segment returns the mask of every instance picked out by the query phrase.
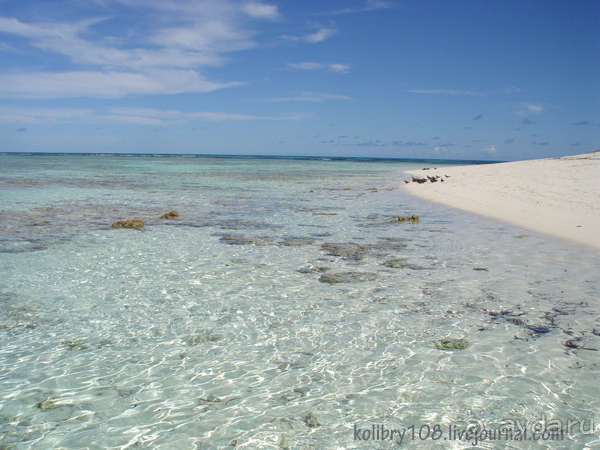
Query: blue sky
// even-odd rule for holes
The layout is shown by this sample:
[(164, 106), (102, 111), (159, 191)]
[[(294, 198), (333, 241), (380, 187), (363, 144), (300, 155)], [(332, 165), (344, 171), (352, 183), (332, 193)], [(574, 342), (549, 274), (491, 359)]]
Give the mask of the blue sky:
[(293, 1), (179, 0), (0, 0), (0, 151), (99, 152), (300, 155), (512, 160), (560, 156), (600, 149), (600, 4), (595, 0), (412, 1), (378, 0)]

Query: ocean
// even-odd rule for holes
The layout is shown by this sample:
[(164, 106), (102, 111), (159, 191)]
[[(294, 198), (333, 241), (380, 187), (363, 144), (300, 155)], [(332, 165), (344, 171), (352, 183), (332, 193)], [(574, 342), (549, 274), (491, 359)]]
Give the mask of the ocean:
[[(404, 170), (469, 162), (444, 161), (143, 155), (0, 154), (0, 449), (385, 449), (409, 447), (423, 449), (591, 449), (600, 447), (600, 254), (412, 197), (403, 192)], [(142, 219), (142, 229), (112, 228), (114, 221)], [(415, 214), (419, 221), (397, 220)], [(179, 217), (160, 218), (173, 210)]]

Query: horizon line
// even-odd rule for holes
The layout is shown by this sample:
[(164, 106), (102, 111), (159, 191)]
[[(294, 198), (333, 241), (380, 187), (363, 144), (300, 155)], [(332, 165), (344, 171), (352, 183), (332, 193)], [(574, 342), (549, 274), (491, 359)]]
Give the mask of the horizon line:
[(475, 164), (482, 164), (508, 162), (504, 160), (486, 160), (464, 159), (426, 158), (406, 158), (384, 157), (350, 156), (302, 155), (266, 155), (224, 154), (196, 153), (139, 153), (117, 152), (39, 152), (13, 151), (0, 151), (0, 155), (42, 156), (57, 156), (66, 155), (89, 156), (118, 156), (161, 157), (175, 157), (179, 156), (190, 157), (211, 157), (234, 158), (265, 158), (282, 159), (286, 158), (293, 159), (341, 160), (394, 161), (410, 162), (421, 161), (436, 161), (441, 162), (445, 161), (458, 162), (463, 162)]

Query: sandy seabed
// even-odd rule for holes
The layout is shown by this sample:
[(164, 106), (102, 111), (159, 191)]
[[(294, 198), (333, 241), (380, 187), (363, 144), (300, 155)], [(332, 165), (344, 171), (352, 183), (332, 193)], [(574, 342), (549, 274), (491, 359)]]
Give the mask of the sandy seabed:
[(415, 170), (404, 172), (417, 178), (439, 177), (439, 181), (422, 183), (411, 182), (404, 185), (406, 191), (419, 197), (518, 226), (574, 243), (600, 250), (600, 152), (555, 158), (471, 166), (459, 166), (439, 169)]

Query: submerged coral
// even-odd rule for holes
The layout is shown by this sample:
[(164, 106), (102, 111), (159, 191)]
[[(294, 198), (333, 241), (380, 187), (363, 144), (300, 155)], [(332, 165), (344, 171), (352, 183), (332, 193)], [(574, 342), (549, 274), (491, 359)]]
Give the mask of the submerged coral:
[(312, 428), (317, 427), (321, 425), (318, 420), (317, 416), (313, 412), (309, 412), (305, 415), (304, 420), (305, 424), (310, 428)]
[(423, 270), (428, 268), (414, 264), (408, 263), (406, 259), (391, 259), (386, 261), (382, 264), (386, 267), (404, 269), (419, 270)]
[(144, 227), (144, 224), (142, 220), (136, 219), (132, 219), (134, 220), (122, 220), (114, 222), (112, 225), (113, 228), (130, 228), (139, 229)]
[(342, 272), (344, 273), (326, 274), (322, 275), (319, 279), (320, 282), (332, 284), (341, 283), (362, 282), (369, 281), (373, 281), (377, 279), (377, 274), (369, 272)]
[(468, 342), (463, 339), (444, 339), (435, 342), (435, 346), (440, 350), (463, 350), (468, 346)]
[(418, 223), (419, 221), (420, 220), (418, 215), (414, 214), (411, 216), (398, 216), (397, 220), (401, 222), (405, 222)]
[(219, 240), (230, 245), (242, 245), (251, 244), (262, 245), (267, 244), (271, 239), (266, 237), (250, 236), (236, 235), (224, 234)]
[(323, 250), (328, 251), (328, 255), (336, 256), (340, 256), (344, 258), (350, 260), (361, 260), (365, 255), (371, 248), (372, 246), (368, 245), (364, 245), (352, 243), (343, 244), (329, 243), (324, 243), (321, 247)]
[(310, 245), (314, 243), (314, 240), (313, 240), (309, 238), (293, 237), (289, 237), (284, 239), (284, 240), (280, 242), (280, 245), (291, 247), (305, 246)]
[(171, 211), (167, 213), (166, 213), (161, 216), (161, 219), (169, 219), (179, 217), (179, 213), (176, 211)]
[(309, 266), (298, 269), (299, 274), (300, 273), (322, 273), (327, 271), (331, 269), (329, 267), (308, 265)]

